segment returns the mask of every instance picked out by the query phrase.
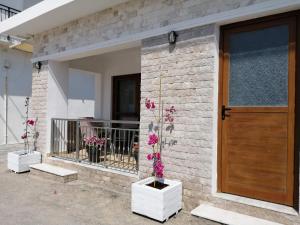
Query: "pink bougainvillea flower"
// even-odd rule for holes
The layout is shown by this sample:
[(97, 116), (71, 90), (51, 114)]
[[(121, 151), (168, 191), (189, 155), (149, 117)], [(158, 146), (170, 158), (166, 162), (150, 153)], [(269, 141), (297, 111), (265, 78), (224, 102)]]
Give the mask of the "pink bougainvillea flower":
[(154, 145), (158, 143), (158, 136), (157, 135), (153, 133), (154, 134), (150, 134), (149, 137), (148, 141), (148, 145)]
[(151, 103), (150, 99), (146, 98), (145, 103), (145, 105), (147, 109), (151, 109)]
[(154, 158), (158, 160), (162, 159), (161, 158), (160, 153), (154, 153), (153, 155), (153, 159)]
[(165, 112), (166, 110), (165, 118), (165, 122), (169, 122), (172, 123), (174, 122), (174, 118), (173, 115), (176, 111), (174, 106), (170, 106), (172, 107), (166, 109)]
[(35, 123), (35, 121), (31, 119), (28, 119), (26, 122), (27, 124), (33, 126)]
[(165, 122), (170, 122), (171, 124), (174, 120), (174, 117), (170, 114), (168, 112), (165, 116)]
[(97, 138), (96, 140), (96, 144), (102, 146), (105, 144), (105, 139), (103, 138)]
[(21, 137), (22, 139), (26, 139), (27, 137), (27, 133), (24, 133)]
[(155, 109), (155, 105), (154, 101), (149, 100), (151, 99), (146, 98), (145, 103), (146, 108), (149, 110), (154, 110)]
[(98, 145), (103, 146), (105, 143), (105, 139), (103, 138), (99, 138), (95, 136), (91, 136), (93, 137), (88, 137), (84, 138), (84, 142), (88, 145)]
[(148, 160), (152, 160), (153, 159), (153, 155), (152, 154), (148, 154), (147, 157)]
[(154, 166), (154, 170), (156, 177), (161, 178), (163, 177), (164, 166), (161, 160), (157, 160)]
[(169, 113), (173, 113), (172, 114), (176, 112), (175, 107), (173, 106), (171, 106), (169, 110), (171, 112)]
[(153, 102), (151, 102), (151, 108), (152, 110), (155, 109), (155, 103)]

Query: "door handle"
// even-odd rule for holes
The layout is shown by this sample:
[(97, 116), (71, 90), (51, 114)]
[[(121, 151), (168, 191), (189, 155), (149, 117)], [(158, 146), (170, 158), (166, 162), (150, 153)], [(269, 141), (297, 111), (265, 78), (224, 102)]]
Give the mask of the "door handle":
[(222, 105), (222, 120), (225, 120), (225, 118), (227, 115), (226, 116), (226, 111), (229, 111), (233, 109), (225, 107), (225, 105)]

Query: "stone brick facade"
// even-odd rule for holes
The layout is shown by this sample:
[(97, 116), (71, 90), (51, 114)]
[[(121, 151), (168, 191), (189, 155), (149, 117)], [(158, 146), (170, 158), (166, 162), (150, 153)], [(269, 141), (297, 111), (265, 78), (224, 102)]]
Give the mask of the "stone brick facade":
[(153, 114), (144, 108), (145, 98), (150, 98), (158, 102), (159, 92), (159, 76), (162, 75), (162, 100), (165, 106), (174, 105), (177, 110), (173, 133), (164, 131), (163, 140), (167, 143), (162, 152), (167, 178), (180, 179), (183, 183), (183, 191), (184, 209), (189, 211), (196, 207), (203, 202), (209, 202), (219, 207), (286, 224), (298, 224), (300, 220), (299, 216), (293, 216), (226, 200), (212, 196), (212, 179), (214, 154), (215, 148), (213, 142), (217, 137), (213, 130), (214, 114), (214, 107), (217, 96), (214, 96), (214, 90), (218, 88), (218, 68), (216, 63), (218, 59), (217, 49), (218, 45), (218, 27), (214, 25), (209, 25), (178, 32), (178, 41), (176, 46), (170, 47), (167, 41), (166, 35), (150, 38), (143, 41), (142, 50), (141, 103), (140, 148), (140, 167), (141, 177), (147, 177), (151, 172), (151, 164), (145, 157), (151, 150), (147, 144), (149, 123), (154, 120)]
[(101, 42), (129, 35), (133, 35), (145, 31), (166, 26), (187, 20), (205, 16), (263, 2), (271, 0), (200, 0), (133, 0), (105, 10), (76, 20), (64, 25), (39, 34), (34, 37), (34, 57), (42, 56), (76, 48)]
[[(166, 177), (181, 179), (184, 183), (184, 194), (185, 204), (190, 209), (197, 206), (200, 195), (203, 197), (211, 188), (211, 176), (212, 172), (211, 163), (213, 148), (213, 98), (215, 50), (215, 25), (210, 25), (201, 28), (188, 30), (183, 32), (179, 32), (178, 41), (174, 49), (170, 49), (169, 44), (166, 44), (167, 38), (163, 37), (152, 38), (143, 41), (142, 52), (141, 95), (141, 112), (140, 141), (141, 148), (140, 161), (140, 170), (143, 176), (149, 176), (151, 167), (150, 163), (146, 159), (146, 154), (151, 151), (147, 145), (148, 124), (154, 119), (151, 113), (146, 110), (144, 104), (146, 97), (150, 98), (158, 102), (159, 90), (159, 76), (162, 75), (162, 101), (165, 106), (169, 106), (174, 105), (177, 110), (174, 129), (171, 134), (164, 129), (164, 137), (167, 143), (163, 150), (163, 156), (166, 169)], [(153, 43), (159, 43), (154, 47)]]
[(39, 71), (35, 69), (33, 70), (32, 79), (32, 96), (30, 108), (32, 116), (38, 119), (37, 128), (38, 133), (39, 131), (39, 135), (37, 143), (37, 148), (40, 150), (45, 148), (47, 139), (47, 108), (48, 86), (48, 74), (49, 76), (48, 66), (47, 62), (43, 62), (43, 67), (42, 65), (41, 71)]
[[(167, 142), (163, 150), (163, 154), (167, 177), (182, 180), (184, 187), (184, 208), (189, 211), (203, 202), (209, 202), (219, 207), (286, 224), (300, 224), (300, 217), (281, 213), (221, 199), (212, 195), (213, 164), (215, 149), (214, 142), (216, 138), (213, 127), (216, 101), (217, 76), (218, 70), (217, 61), (218, 35), (219, 29), (216, 25), (212, 24), (206, 26), (180, 31), (176, 46), (169, 46), (166, 35), (146, 39), (142, 41), (141, 63), (142, 67), (141, 76), (141, 82), (140, 169), (141, 178), (148, 176), (151, 172), (151, 164), (146, 159), (146, 154), (150, 152), (147, 144), (148, 124), (155, 118), (143, 107), (146, 96), (158, 102), (159, 90), (159, 76), (162, 75), (162, 98), (165, 106), (174, 105), (177, 110), (175, 126), (172, 133), (164, 132), (163, 139)], [(43, 33), (36, 35), (34, 39), (34, 56), (37, 57), (60, 52), (112, 39), (153, 29), (218, 12), (230, 10), (268, 0), (201, 0), (133, 0), (129, 2), (77, 20)], [(33, 71), (32, 113), (39, 117), (39, 129), (40, 133), (39, 146), (46, 146), (47, 114), (47, 64), (40, 73)], [(116, 182), (131, 182), (135, 179), (128, 179), (106, 172), (101, 175), (101, 182), (107, 185)], [(131, 186), (127, 186), (123, 189), (128, 191)]]

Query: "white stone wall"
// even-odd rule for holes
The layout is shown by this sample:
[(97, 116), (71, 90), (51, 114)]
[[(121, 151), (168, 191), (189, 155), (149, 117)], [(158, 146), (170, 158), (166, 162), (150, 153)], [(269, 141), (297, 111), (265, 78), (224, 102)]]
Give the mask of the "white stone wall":
[(113, 39), (146, 31), (191, 19), (201, 17), (250, 5), (273, 0), (196, 0), (133, 0), (91, 15), (71, 22), (64, 25), (39, 34), (34, 37), (34, 57), (42, 56), (76, 48)]
[[(151, 98), (158, 102), (159, 90), (159, 76), (162, 75), (162, 100), (166, 107), (174, 105), (176, 110), (174, 130), (171, 134), (165, 130), (163, 139), (168, 143), (164, 148), (162, 153), (166, 171), (166, 177), (179, 179), (183, 181), (185, 203), (193, 207), (197, 205), (200, 198), (208, 194), (211, 189), (213, 141), (214, 136), (213, 131), (213, 101), (215, 49), (216, 48), (215, 26), (211, 25), (195, 30), (192, 29), (185, 32), (179, 33), (179, 41), (172, 50), (166, 42), (166, 37), (156, 38), (156, 42), (151, 39), (144, 41), (142, 52), (141, 108), (141, 140), (140, 171), (144, 177), (151, 175), (151, 164), (146, 160), (146, 156), (151, 150), (147, 144), (148, 125), (154, 118), (144, 107), (145, 98)], [(202, 36), (194, 37), (196, 31), (203, 34)], [(153, 43), (159, 44), (153, 47)], [(169, 143), (176, 143), (173, 145)]]
[(164, 129), (163, 141), (167, 143), (163, 148), (162, 156), (165, 167), (165, 176), (169, 178), (178, 179), (183, 182), (183, 192), (184, 208), (189, 211), (193, 209), (203, 202), (209, 202), (219, 207), (286, 224), (299, 224), (299, 216), (294, 216), (221, 199), (213, 196), (215, 181), (212, 173), (216, 170), (216, 146), (217, 134), (214, 128), (217, 119), (216, 109), (218, 94), (218, 65), (219, 27), (215, 25), (210, 25), (186, 30), (178, 31), (178, 41), (176, 46), (170, 47), (167, 41), (166, 35), (156, 37), (144, 40), (142, 48), (141, 105), (140, 146), (140, 169), (141, 177), (148, 177), (152, 171), (151, 163), (146, 159), (146, 155), (151, 153), (151, 149), (147, 144), (148, 137), (149, 123), (154, 120), (153, 115), (144, 107), (145, 98), (150, 98), (158, 102), (159, 92), (159, 76), (162, 75), (162, 100), (166, 107), (174, 105), (177, 110), (175, 117), (174, 129), (171, 134)]
[[(145, 177), (151, 174), (151, 164), (146, 160), (146, 156), (150, 151), (147, 141), (148, 124), (153, 118), (151, 114), (144, 109), (144, 101), (146, 97), (151, 98), (158, 102), (159, 82), (158, 78), (161, 72), (163, 76), (162, 82), (163, 86), (162, 98), (166, 106), (174, 105), (177, 110), (175, 128), (171, 134), (164, 132), (164, 138), (168, 142), (173, 140), (174, 145), (166, 145), (163, 151), (163, 157), (166, 168), (166, 177), (179, 179), (183, 181), (184, 193), (184, 209), (190, 210), (202, 202), (207, 201), (220, 207), (263, 218), (287, 224), (300, 224), (300, 216), (294, 216), (221, 199), (213, 196), (213, 172), (216, 168), (214, 163), (216, 154), (215, 141), (217, 137), (214, 129), (217, 92), (218, 74), (218, 57), (217, 53), (219, 28), (215, 25), (209, 25), (179, 32), (179, 40), (175, 47), (170, 47), (166, 42), (166, 35), (152, 38), (143, 41), (141, 57), (141, 71), (142, 75), (141, 92), (141, 134), (140, 167), (141, 177)], [(35, 37), (35, 56), (41, 56), (71, 49), (135, 33), (164, 26), (186, 20), (261, 2), (265, 0), (212, 0), (208, 1), (192, 0), (134, 0), (72, 22), (68, 24), (40, 34)], [(46, 80), (40, 79), (34, 72), (34, 83), (41, 83), (45, 85)], [(44, 107), (40, 104), (35, 111), (43, 117)], [(37, 100), (44, 100), (44, 96), (36, 91), (35, 95)]]

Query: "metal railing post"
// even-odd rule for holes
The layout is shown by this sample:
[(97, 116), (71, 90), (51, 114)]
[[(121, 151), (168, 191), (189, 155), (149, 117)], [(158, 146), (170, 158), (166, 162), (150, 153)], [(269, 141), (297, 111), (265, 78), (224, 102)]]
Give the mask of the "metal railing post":
[(78, 119), (76, 122), (76, 160), (79, 161), (79, 150), (80, 146), (79, 146), (80, 144), (80, 140), (79, 140), (80, 138), (80, 133), (79, 135), (80, 128), (79, 130), (80, 126), (80, 122)]
[(0, 22), (9, 18), (15, 15), (20, 12), (19, 10), (12, 8), (2, 4), (0, 4)]
[(106, 167), (106, 163), (107, 151), (107, 146), (108, 142), (107, 137), (107, 128), (105, 128), (105, 136), (104, 151), (104, 164)]
[(50, 141), (51, 139), (50, 146), (50, 153), (52, 157), (54, 154), (54, 120), (52, 117), (51, 122), (51, 137)]

